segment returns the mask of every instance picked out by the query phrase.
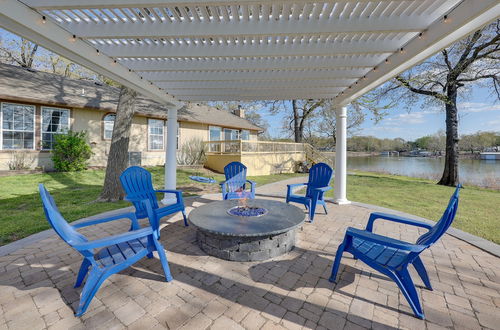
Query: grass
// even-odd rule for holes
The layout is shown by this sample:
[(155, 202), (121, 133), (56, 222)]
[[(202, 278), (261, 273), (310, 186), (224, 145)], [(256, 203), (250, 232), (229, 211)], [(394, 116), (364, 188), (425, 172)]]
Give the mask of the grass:
[[(0, 246), (49, 228), (44, 216), (38, 192), (38, 183), (43, 183), (52, 194), (61, 212), (69, 222), (93, 215), (131, 205), (127, 202), (105, 203), (94, 202), (100, 194), (104, 178), (104, 170), (89, 170), (81, 172), (65, 173), (49, 173), (18, 175), (0, 177)], [(223, 175), (213, 173), (203, 169), (196, 170), (192, 169), (179, 169), (177, 173), (177, 188), (183, 190), (183, 195), (188, 196), (219, 192), (221, 188), (216, 184), (205, 184), (195, 182), (189, 179), (189, 175), (195, 175), (210, 176), (219, 182), (224, 179)], [(289, 178), (294, 174), (281, 174), (279, 175), (248, 177), (261, 185)], [(148, 168), (152, 173), (154, 180), (154, 186), (158, 188), (162, 187), (164, 178), (163, 167)]]
[[(454, 189), (455, 188), (436, 185), (434, 181), (422, 179), (373, 173), (357, 172), (347, 178), (347, 191), (349, 200), (376, 205), (401, 211), (436, 221), (440, 218)], [(500, 244), (500, 191), (468, 186), (461, 190), (459, 209), (453, 227)], [(331, 190), (328, 197), (333, 197)]]
[[(126, 202), (106, 203), (98, 203), (94, 202), (100, 193), (104, 178), (104, 170), (90, 170), (76, 173), (46, 173), (0, 177), (0, 246), (48, 228), (48, 224), (44, 217), (37, 189), (38, 183), (44, 183), (54, 197), (62, 213), (69, 222), (85, 217), (130, 205)], [(348, 200), (377, 205), (405, 212), (433, 220), (438, 220), (442, 213), (454, 188), (439, 186), (430, 180), (382, 174), (358, 172), (348, 176)], [(500, 216), (499, 211), (500, 191), (467, 186), (462, 191), (458, 214), (453, 226), (457, 228), (500, 244)], [(177, 181), (179, 189), (183, 190), (185, 196), (219, 192), (219, 186), (215, 184), (203, 184), (189, 180), (188, 175), (212, 176), (216, 181), (222, 181), (224, 176), (203, 170), (181, 169), (177, 173)], [(260, 185), (286, 179), (300, 174), (280, 174), (278, 175), (249, 177)], [(163, 187), (163, 167), (149, 168), (153, 175), (155, 187)], [(328, 196), (333, 197), (332, 190)]]

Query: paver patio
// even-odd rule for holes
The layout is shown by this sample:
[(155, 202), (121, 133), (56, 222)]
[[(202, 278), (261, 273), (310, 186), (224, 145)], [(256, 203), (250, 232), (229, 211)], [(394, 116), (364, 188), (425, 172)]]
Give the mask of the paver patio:
[[(415, 276), (423, 302), (426, 321), (414, 317), (406, 301), (394, 283), (347, 255), (343, 259), (340, 280), (336, 285), (328, 282), (334, 255), (348, 225), (363, 229), (371, 210), (355, 205), (340, 206), (329, 204), (329, 215), (318, 212), (313, 224), (305, 223), (297, 234), (297, 246), (290, 254), (264, 262), (241, 263), (221, 260), (207, 255), (197, 247), (194, 226), (184, 227), (180, 215), (167, 222), (162, 220), (161, 240), (166, 249), (174, 281), (166, 284), (157, 256), (153, 259), (144, 259), (133, 267), (109, 279), (98, 292), (85, 315), (80, 318), (73, 317), (73, 309), (78, 303), (80, 291), (73, 288), (81, 257), (56, 236), (31, 244), (0, 258), (0, 329), (77, 329), (81, 328), (132, 329), (168, 328), (201, 329), (321, 329), (402, 328), (415, 329), (466, 328), (471, 329), (498, 328), (500, 324), (500, 259), (466, 243), (448, 235), (422, 255), (435, 291), (424, 290)], [(380, 221), (375, 225), (375, 232), (406, 240), (414, 240), (421, 232), (417, 228)], [(82, 230), (91, 239), (126, 231), (129, 223), (124, 220), (92, 227)], [(187, 210), (219, 198), (215, 195), (186, 200)]]

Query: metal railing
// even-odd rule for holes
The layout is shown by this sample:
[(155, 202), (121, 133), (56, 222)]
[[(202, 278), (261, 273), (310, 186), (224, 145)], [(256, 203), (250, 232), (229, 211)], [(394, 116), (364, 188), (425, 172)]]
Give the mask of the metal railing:
[(303, 143), (280, 142), (266, 141), (235, 140), (224, 140), (222, 141), (215, 141), (203, 142), (207, 145), (207, 154), (231, 154), (254, 153), (303, 153), (305, 148)]

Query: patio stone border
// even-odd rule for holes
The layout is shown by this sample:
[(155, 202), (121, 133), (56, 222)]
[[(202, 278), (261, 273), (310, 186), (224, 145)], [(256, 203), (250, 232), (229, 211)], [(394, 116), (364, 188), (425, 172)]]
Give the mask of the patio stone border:
[[(468, 243), (480, 249), (497, 257), (500, 257), (500, 245), (487, 240), (465, 232), (455, 228), (451, 228), (446, 232), (451, 236)], [(19, 240), (0, 247), (0, 258), (26, 246), (50, 237), (55, 234), (54, 229), (47, 229), (47, 230), (40, 232)], [(410, 214), (382, 207), (374, 205), (356, 202), (352, 202), (350, 204), (380, 212), (386, 212), (414, 219), (431, 224), (436, 222)], [(110, 211), (75, 221), (74, 224), (93, 219), (97, 217), (114, 215), (115, 214), (133, 211), (133, 206)], [(286, 194), (263, 194), (257, 192), (255, 196), (281, 198), (286, 198)], [(208, 197), (220, 195), (220, 193), (215, 193), (198, 196), (193, 196), (185, 197), (184, 200)], [(259, 190), (263, 190), (262, 188), (270, 187), (280, 183), (276, 182), (261, 186)], [(334, 204), (332, 198), (326, 198), (325, 200), (330, 203)], [(163, 223), (162, 227), (167, 224)]]

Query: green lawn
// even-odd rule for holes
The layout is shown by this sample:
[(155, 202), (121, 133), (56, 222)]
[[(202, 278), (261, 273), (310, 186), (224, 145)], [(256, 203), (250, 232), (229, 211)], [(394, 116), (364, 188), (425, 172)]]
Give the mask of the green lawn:
[[(0, 177), (0, 246), (48, 228), (41, 206), (37, 189), (38, 183), (44, 183), (54, 197), (63, 215), (70, 221), (129, 205), (127, 202), (107, 203), (94, 203), (100, 192), (104, 177), (104, 170), (89, 170), (77, 173), (46, 173)], [(377, 205), (413, 214), (433, 220), (438, 220), (454, 188), (439, 186), (428, 180), (371, 173), (357, 173), (348, 176), (348, 200)], [(500, 217), (499, 213), (500, 191), (490, 190), (467, 186), (461, 191), (461, 201), (454, 227), (500, 244)], [(222, 175), (215, 175), (204, 170), (179, 170), (177, 176), (178, 188), (183, 190), (185, 196), (216, 192), (220, 191), (218, 185), (201, 184), (189, 180), (188, 175), (212, 176), (218, 181), (224, 180)], [(282, 174), (280, 175), (249, 177), (260, 185), (289, 178), (299, 174)], [(149, 168), (153, 175), (155, 187), (163, 187), (163, 167)], [(334, 194), (330, 191), (330, 198)]]
[[(131, 205), (124, 201), (113, 203), (100, 203), (94, 202), (100, 194), (104, 178), (104, 170), (88, 170), (83, 172), (67, 173), (51, 173), (19, 175), (0, 177), (0, 246), (49, 228), (48, 224), (44, 217), (38, 193), (38, 183), (43, 183), (54, 197), (61, 212), (69, 222), (85, 217)], [(199, 195), (206, 193), (219, 192), (221, 188), (216, 184), (204, 184), (195, 182), (189, 179), (188, 175), (196, 175), (211, 176), (218, 181), (223, 181), (224, 175), (214, 174), (203, 169), (197, 170), (178, 170), (177, 177), (177, 187), (184, 191), (184, 196)], [(282, 174), (280, 175), (249, 177), (260, 185), (285, 179), (295, 174)], [(163, 167), (148, 168), (152, 172), (155, 187), (159, 188), (163, 187)]]
[[(348, 176), (348, 184), (347, 191), (349, 200), (381, 206), (401, 211), (437, 221), (440, 217), (446, 206), (454, 188), (436, 185), (433, 181), (422, 179), (371, 173), (363, 173), (359, 172)], [(484, 189), (466, 185), (461, 191), (459, 209), (453, 226), (474, 235), (479, 236), (500, 244), (500, 191)], [(332, 190), (328, 196), (333, 197)]]

